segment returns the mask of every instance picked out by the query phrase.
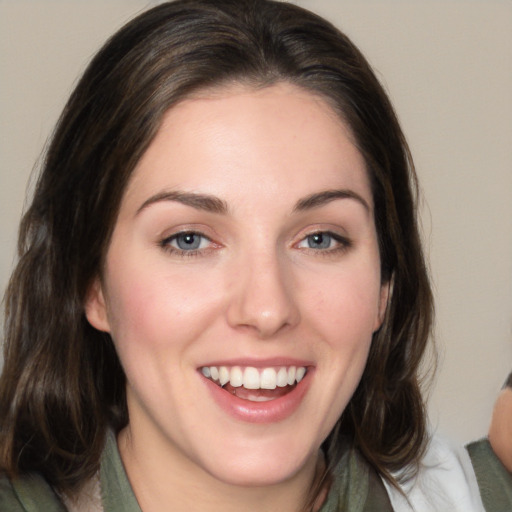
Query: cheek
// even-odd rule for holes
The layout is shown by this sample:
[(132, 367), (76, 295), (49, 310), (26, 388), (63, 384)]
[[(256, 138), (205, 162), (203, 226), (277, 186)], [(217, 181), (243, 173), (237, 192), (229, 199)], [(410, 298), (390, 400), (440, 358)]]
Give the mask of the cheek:
[(330, 398), (333, 402), (333, 418), (336, 419), (344, 408), (358, 384), (366, 363), (376, 321), (379, 313), (380, 285), (380, 274), (374, 270), (374, 266), (361, 267), (359, 272), (351, 271), (341, 272), (319, 284), (315, 294), (311, 296), (309, 312), (309, 324), (313, 325), (316, 333), (317, 347), (325, 356), (320, 359), (325, 381), (325, 389), (331, 390), (333, 394)]
[(379, 317), (380, 305), (380, 276), (373, 266), (368, 266), (356, 271), (348, 269), (327, 276), (323, 281), (316, 276), (315, 290), (306, 301), (310, 304), (305, 309), (308, 314), (327, 330), (333, 342), (337, 340), (357, 344), (361, 337), (366, 338), (371, 337)]
[(186, 272), (174, 273), (164, 271), (156, 273), (154, 268), (144, 269), (142, 265), (135, 265), (132, 272), (125, 270), (116, 274), (111, 272), (111, 286), (107, 286), (108, 292), (107, 303), (112, 336), (121, 359), (142, 357), (159, 359), (164, 352), (177, 352), (199, 337), (211, 323), (221, 305), (214, 279), (207, 282), (199, 278), (200, 274), (190, 275)]

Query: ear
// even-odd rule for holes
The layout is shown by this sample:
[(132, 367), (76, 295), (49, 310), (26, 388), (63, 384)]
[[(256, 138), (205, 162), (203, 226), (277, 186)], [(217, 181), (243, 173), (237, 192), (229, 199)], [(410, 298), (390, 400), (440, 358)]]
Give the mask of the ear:
[(107, 310), (102, 285), (100, 280), (97, 276), (92, 282), (87, 292), (84, 306), (86, 317), (90, 324), (98, 330), (106, 332), (110, 332), (110, 327), (108, 319)]
[(385, 283), (382, 283), (380, 291), (379, 301), (378, 308), (378, 313), (375, 326), (374, 327), (374, 332), (380, 329), (384, 320), (387, 308), (388, 303), (392, 293), (393, 280), (391, 279)]

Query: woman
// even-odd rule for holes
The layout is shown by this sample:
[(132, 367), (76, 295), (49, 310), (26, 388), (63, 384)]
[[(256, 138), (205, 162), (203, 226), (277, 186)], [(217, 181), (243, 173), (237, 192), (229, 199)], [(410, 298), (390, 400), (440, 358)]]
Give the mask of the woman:
[[(455, 500), (441, 478), (427, 479), (432, 496), (417, 487), (428, 442), (418, 371), (431, 329), (432, 300), (415, 218), (416, 180), (409, 152), (392, 107), (365, 59), (346, 37), (321, 18), (292, 5), (262, 0), (184, 0), (157, 6), (126, 25), (97, 54), (74, 91), (59, 122), (30, 207), (21, 223), (19, 261), (7, 291), (5, 365), (0, 384), (0, 467), (4, 472), (0, 502), (7, 510), (26, 510), (35, 501), (41, 510), (127, 510), (390, 510), (408, 506), (405, 492), (419, 508), (434, 510), (440, 502), (451, 510), (480, 510), (479, 494), (460, 486)], [(453, 475), (460, 475), (465, 463), (451, 458)]]

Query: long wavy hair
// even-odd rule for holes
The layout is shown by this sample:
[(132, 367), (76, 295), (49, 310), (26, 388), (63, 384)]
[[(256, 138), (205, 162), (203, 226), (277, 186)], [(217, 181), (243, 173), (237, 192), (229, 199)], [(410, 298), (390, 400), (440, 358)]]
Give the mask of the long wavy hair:
[(123, 193), (133, 170), (155, 135), (166, 110), (196, 92), (238, 82), (258, 89), (286, 81), (324, 98), (347, 125), (366, 163), (373, 194), (383, 282), (390, 282), (392, 291), (383, 325), (374, 336), (363, 377), (348, 406), (324, 444), (329, 466), (336, 464), (342, 444), (348, 438), (378, 473), (396, 485), (395, 472), (415, 466), (426, 444), (425, 410), (420, 389), (419, 366), (429, 339), (433, 312), (431, 292), (418, 231), (416, 206), (417, 184), (410, 152), (389, 99), (363, 56), (346, 36), (322, 18), (295, 5), (269, 0), (179, 0), (160, 5), (138, 16), (115, 34), (93, 58), (67, 103), (48, 147), (31, 203), (22, 220), (19, 235), (19, 259), (6, 292), (4, 368), (0, 381), (0, 468), (10, 476), (38, 470), (59, 491), (73, 492), (97, 471), (107, 429), (121, 430), (129, 421), (125, 395), (126, 379), (109, 335), (93, 329), (84, 316), (84, 300), (91, 281), (100, 274)]

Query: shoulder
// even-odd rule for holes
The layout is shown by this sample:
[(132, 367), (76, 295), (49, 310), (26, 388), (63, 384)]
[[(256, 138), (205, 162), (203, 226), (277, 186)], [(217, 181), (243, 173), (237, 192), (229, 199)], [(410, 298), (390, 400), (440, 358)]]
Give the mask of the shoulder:
[[(477, 480), (468, 454), (464, 448), (453, 444), (438, 436), (433, 436), (426, 452), (420, 463), (417, 474), (402, 485), (403, 495), (386, 483), (386, 486), (392, 502), (394, 510), (399, 512), (406, 511), (424, 512), (439, 511), (462, 512), (483, 512), (484, 510), (479, 491)], [(400, 479), (400, 474), (395, 474), (396, 479)]]
[(10, 481), (6, 476), (0, 476), (0, 510), (5, 511), (12, 512), (25, 511), (25, 510), (18, 499)]
[(504, 512), (512, 510), (512, 475), (506, 469), (494, 453), (488, 440), (485, 438), (478, 441), (470, 443), (466, 447), (470, 457), (476, 476), (480, 490), (481, 496), (487, 512)]
[(3, 512), (64, 512), (67, 511), (55, 493), (45, 480), (39, 475), (35, 473), (30, 473), (12, 481), (2, 474), (0, 477), (0, 510)]
[[(382, 481), (377, 477), (380, 485), (376, 485), (368, 465), (358, 454), (356, 450), (349, 450), (338, 465), (334, 473), (334, 480), (327, 502), (320, 512), (332, 512), (340, 510), (374, 511), (392, 510), (396, 512), (485, 512), (480, 495), (477, 481), (468, 452), (461, 446), (455, 445), (438, 436), (433, 436), (424, 455), (419, 464), (418, 470), (414, 477), (406, 479), (406, 472), (398, 472), (393, 475), (401, 484), (399, 490), (386, 481)], [(380, 487), (383, 491), (377, 500), (373, 499)], [(501, 512), (501, 509), (490, 509), (486, 512)], [(503, 512), (512, 510), (509, 506)]]

